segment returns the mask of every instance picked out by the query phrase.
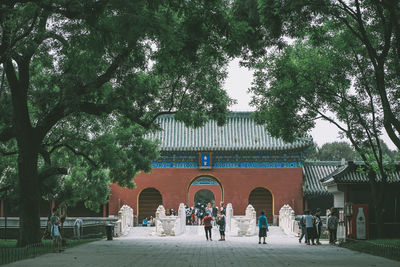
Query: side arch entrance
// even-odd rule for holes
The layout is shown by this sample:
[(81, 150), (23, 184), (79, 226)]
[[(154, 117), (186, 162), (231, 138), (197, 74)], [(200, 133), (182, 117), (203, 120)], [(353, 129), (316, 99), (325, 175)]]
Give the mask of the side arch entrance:
[(258, 187), (251, 191), (250, 195), (249, 196), (249, 204), (251, 204), (255, 209), (257, 214), (257, 218), (261, 215), (261, 211), (263, 211), (263, 209), (270, 225), (272, 225), (273, 221), (273, 197), (271, 193), (268, 189), (260, 187)]
[(138, 222), (141, 223), (144, 218), (152, 216), (155, 217), (155, 213), (159, 205), (162, 205), (162, 198), (161, 194), (157, 189), (153, 188), (146, 188), (140, 192), (138, 199)]

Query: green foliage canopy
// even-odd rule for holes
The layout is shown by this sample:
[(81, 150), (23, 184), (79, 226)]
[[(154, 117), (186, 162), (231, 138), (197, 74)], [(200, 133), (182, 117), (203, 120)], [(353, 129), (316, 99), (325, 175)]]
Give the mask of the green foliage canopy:
[(1, 184), (9, 183), (12, 176), (18, 178), (13, 181), (15, 191), (19, 196), (21, 216), (23, 222), (20, 245), (39, 241), (38, 204), (42, 196), (53, 196), (62, 201), (73, 202), (83, 199), (88, 207), (95, 209), (107, 199), (109, 182), (116, 182), (123, 186), (134, 187), (132, 179), (139, 171), (150, 171), (150, 163), (158, 157), (157, 145), (145, 139), (145, 134), (159, 129), (155, 121), (160, 114), (172, 113), (180, 120), (193, 127), (200, 126), (212, 117), (220, 124), (224, 123), (228, 106), (233, 102), (223, 90), (221, 85), (226, 75), (225, 66), (229, 55), (237, 52), (228, 37), (236, 33), (231, 30), (232, 18), (229, 14), (229, 1), (133, 1), (122, 0), (47, 1), (3, 1), (0, 7), (0, 71), (1, 83), (0, 98)]

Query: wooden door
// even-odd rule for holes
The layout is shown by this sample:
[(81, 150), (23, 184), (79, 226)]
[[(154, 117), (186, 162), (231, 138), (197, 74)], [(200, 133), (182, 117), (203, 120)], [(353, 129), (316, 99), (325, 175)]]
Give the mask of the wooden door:
[(260, 187), (251, 191), (250, 195), (249, 196), (249, 204), (251, 204), (255, 209), (257, 214), (257, 218), (261, 215), (261, 211), (265, 210), (264, 211), (268, 221), (268, 225), (272, 225), (273, 221), (273, 204), (272, 195), (269, 190)]
[(153, 188), (147, 188), (142, 191), (139, 196), (139, 206), (138, 223), (141, 224), (143, 219), (147, 217), (150, 218), (150, 216), (156, 217), (155, 216), (155, 214), (157, 209), (159, 205), (162, 205), (162, 197), (160, 193), (157, 189)]

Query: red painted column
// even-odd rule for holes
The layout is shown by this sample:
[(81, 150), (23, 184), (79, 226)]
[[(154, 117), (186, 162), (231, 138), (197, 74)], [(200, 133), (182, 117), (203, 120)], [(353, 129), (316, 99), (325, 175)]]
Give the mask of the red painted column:
[(53, 209), (55, 206), (55, 200), (52, 200), (51, 203), (51, 214), (53, 210)]
[(103, 204), (103, 217), (107, 217), (106, 212), (106, 205), (108, 204)]

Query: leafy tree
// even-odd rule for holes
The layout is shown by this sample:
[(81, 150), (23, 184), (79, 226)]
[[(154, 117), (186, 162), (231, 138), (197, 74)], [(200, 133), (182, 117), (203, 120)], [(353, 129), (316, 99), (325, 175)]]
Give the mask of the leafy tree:
[[(330, 161), (339, 161), (343, 159), (347, 161), (362, 160), (355, 151), (349, 143), (341, 141), (342, 142), (334, 141), (336, 142), (326, 143), (319, 147), (315, 144), (313, 148), (307, 155), (307, 160)], [(391, 159), (396, 161), (397, 157), (396, 152), (389, 149), (389, 148), (383, 140), (380, 140), (381, 146), (382, 154)]]
[(0, 9), (0, 75), (1, 79), (0, 99), (1, 183), (15, 175), (15, 190), (19, 195), (21, 227), (19, 246), (41, 241), (38, 208), (41, 197), (50, 194), (72, 201), (83, 198), (87, 206), (95, 208), (107, 198), (109, 182), (116, 182), (123, 186), (134, 186), (132, 179), (139, 171), (149, 171), (151, 162), (158, 157), (157, 145), (143, 138), (148, 131), (159, 129), (154, 120), (161, 114), (174, 113), (177, 119), (183, 121), (190, 126), (198, 126), (212, 118), (223, 124), (228, 107), (232, 101), (221, 88), (221, 84), (226, 75), (225, 65), (227, 60), (226, 50), (234, 51), (235, 44), (227, 41), (236, 30), (230, 31), (229, 1), (134, 1), (122, 0), (48, 1), (44, 0), (32, 1), (7, 0), (2, 2)]
[(328, 161), (330, 160), (335, 161), (339, 161), (343, 159), (347, 161), (351, 161), (355, 159), (357, 154), (356, 153), (349, 143), (345, 142), (333, 142), (331, 143), (327, 143), (321, 146), (321, 147), (318, 151), (318, 159), (322, 161)]
[(313, 142), (313, 144), (310, 148), (308, 152), (307, 151), (306, 159), (310, 161), (316, 161), (320, 160), (318, 158), (318, 152), (319, 148), (316, 142)]
[[(285, 47), (284, 37), (308, 39), (316, 46), (323, 46), (329, 37), (340, 34), (343, 38), (336, 44), (340, 47), (347, 46), (347, 52), (354, 54), (354, 60), (366, 65), (365, 72), (358, 75), (364, 75), (364, 83), (367, 79), (374, 87), (373, 94), (376, 99), (376, 104), (382, 111), (382, 119), (383, 127), (394, 144), (400, 149), (400, 107), (398, 102), (399, 94), (398, 86), (399, 82), (400, 60), (400, 5), (399, 1), (385, 0), (381, 1), (373, 0), (360, 1), (356, 0), (347, 1), (339, 0), (330, 1), (324, 0), (306, 0), (290, 1), (268, 0), (264, 1), (250, 0), (239, 0), (235, 2), (237, 18), (246, 21), (252, 30), (247, 31), (251, 37), (249, 42), (251, 46), (251, 55), (257, 56), (266, 52), (266, 46)], [(249, 62), (254, 62), (254, 56)]]
[[(258, 27), (269, 29), (273, 26), (276, 32), (275, 46), (263, 60), (251, 59), (250, 64), (258, 69), (252, 90), (255, 96), (251, 103), (258, 108), (257, 118), (259, 122), (264, 123), (272, 134), (289, 141), (308, 132), (314, 125), (316, 119), (321, 118), (335, 124), (348, 139), (367, 166), (369, 179), (374, 200), (379, 234), (383, 234), (382, 208), (388, 176), (392, 166), (384, 163), (389, 160), (383, 153), (380, 138), (382, 129), (385, 129), (393, 142), (400, 148), (398, 85), (399, 42), (400, 38), (398, 13), (400, 9), (398, 1), (289, 1), (285, 2), (270, 0), (256, 6), (258, 17)], [(284, 47), (281, 38), (286, 35), (297, 39), (294, 44)], [(381, 176), (382, 180), (377, 179), (376, 172)], [(256, 49), (263, 49), (262, 44)]]

